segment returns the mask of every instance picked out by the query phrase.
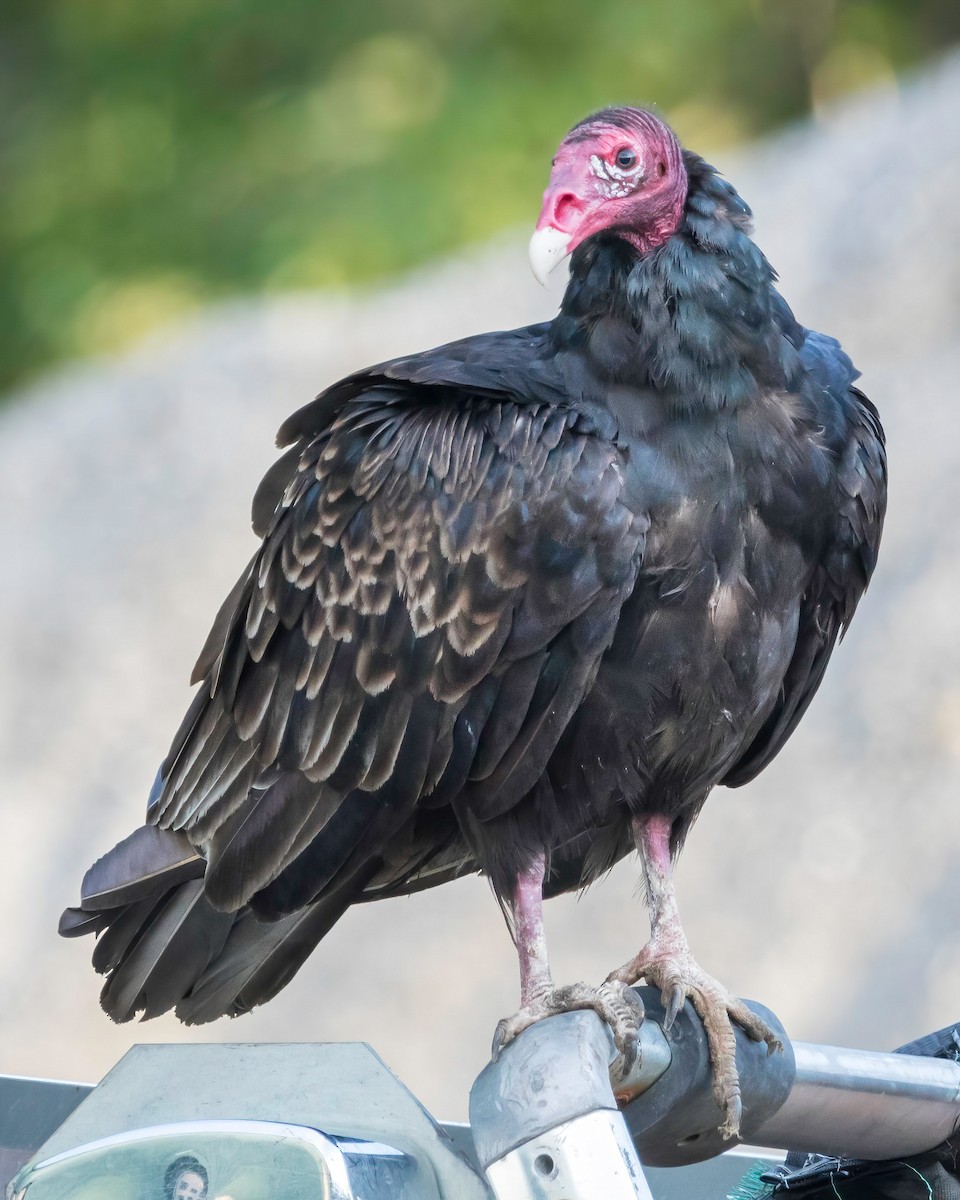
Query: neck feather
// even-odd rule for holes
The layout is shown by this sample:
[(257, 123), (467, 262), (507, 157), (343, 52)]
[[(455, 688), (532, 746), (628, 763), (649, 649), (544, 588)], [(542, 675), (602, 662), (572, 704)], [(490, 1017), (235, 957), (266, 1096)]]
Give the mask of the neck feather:
[(680, 217), (664, 240), (650, 249), (616, 231), (589, 238), (573, 255), (570, 282), (552, 332), (557, 343), (589, 356), (594, 373), (610, 382), (648, 386), (670, 393), (675, 409), (700, 411), (734, 407), (754, 397), (761, 388), (790, 386), (801, 336), (789, 310), (776, 291), (774, 272), (749, 236), (751, 212), (733, 188), (700, 158), (685, 151), (684, 159), (689, 185)]

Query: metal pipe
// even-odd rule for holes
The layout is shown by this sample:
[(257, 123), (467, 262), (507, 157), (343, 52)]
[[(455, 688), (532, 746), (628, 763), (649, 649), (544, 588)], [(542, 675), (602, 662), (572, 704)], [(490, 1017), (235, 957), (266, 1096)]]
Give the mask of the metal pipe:
[(761, 1146), (804, 1150), (874, 1160), (892, 1159), (928, 1151), (960, 1129), (960, 1065), (954, 1061), (798, 1042), (793, 1042), (797, 1077), (783, 1106), (758, 1129), (750, 1131), (750, 1143)]

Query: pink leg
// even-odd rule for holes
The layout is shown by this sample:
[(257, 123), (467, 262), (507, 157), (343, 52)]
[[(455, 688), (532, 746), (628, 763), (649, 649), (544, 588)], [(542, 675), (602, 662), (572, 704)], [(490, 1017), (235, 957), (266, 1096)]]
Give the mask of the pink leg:
[(558, 988), (554, 985), (549, 965), (543, 917), (542, 893), (545, 866), (542, 854), (518, 876), (510, 904), (514, 936), (518, 954), (521, 989), (521, 1007), (514, 1015), (499, 1022), (493, 1040), (493, 1055), (495, 1059), (503, 1047), (520, 1033), (542, 1019), (565, 1012), (587, 1009), (595, 1011), (611, 1028), (621, 1054), (620, 1073), (626, 1076), (636, 1059), (642, 1010), (633, 993), (621, 983), (607, 982), (599, 988), (580, 983)]
[(783, 1048), (774, 1032), (740, 1001), (700, 967), (693, 957), (682, 926), (672, 876), (672, 862), (670, 850), (671, 821), (663, 815), (634, 818), (633, 830), (643, 869), (651, 931), (650, 941), (637, 955), (608, 978), (632, 985), (642, 978), (660, 989), (666, 1013), (664, 1027), (668, 1032), (688, 997), (704, 1024), (714, 1071), (714, 1095), (725, 1116), (720, 1129), (727, 1138), (738, 1135), (742, 1109), (733, 1023), (739, 1024), (754, 1041), (765, 1041), (770, 1051)]
[[(634, 836), (641, 858), (651, 929), (651, 941), (641, 954), (649, 958), (690, 953), (681, 921), (675, 890), (673, 885), (670, 841), (672, 826), (670, 819), (660, 815), (647, 818), (636, 818), (633, 823)], [(671, 1027), (685, 998), (674, 989), (667, 1004), (666, 1029)]]
[(554, 988), (549, 964), (543, 916), (542, 890), (545, 870), (544, 858), (541, 854), (518, 878), (511, 907), (514, 924), (514, 936), (518, 954), (521, 990), (521, 1008), (526, 1007), (540, 1000)]

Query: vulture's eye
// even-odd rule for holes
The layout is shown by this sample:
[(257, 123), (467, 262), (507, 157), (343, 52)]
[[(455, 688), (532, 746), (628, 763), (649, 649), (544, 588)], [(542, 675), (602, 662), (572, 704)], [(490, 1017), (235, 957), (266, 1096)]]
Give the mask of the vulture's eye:
[(617, 166), (624, 170), (630, 170), (635, 166), (638, 160), (637, 154), (631, 147), (622, 147), (617, 152), (615, 156), (615, 161)]

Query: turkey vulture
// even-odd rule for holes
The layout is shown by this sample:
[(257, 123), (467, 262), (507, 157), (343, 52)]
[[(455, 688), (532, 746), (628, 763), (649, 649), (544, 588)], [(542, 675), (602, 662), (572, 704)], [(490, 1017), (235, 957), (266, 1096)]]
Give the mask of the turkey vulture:
[[(571, 254), (570, 280), (552, 322), (477, 336), (359, 371), (330, 387), (281, 426), (282, 455), (255, 493), (252, 522), (263, 543), (221, 608), (193, 674), (200, 687), (154, 783), (144, 825), (87, 871), (79, 906), (63, 914), (63, 934), (99, 933), (92, 963), (106, 978), (101, 1004), (116, 1021), (173, 1009), (188, 1024), (246, 1012), (276, 994), (351, 904), (413, 892), (477, 871), (486, 874), (510, 924), (520, 960), (521, 1010), (498, 1027), (498, 1046), (544, 1014), (588, 1005), (610, 1021), (628, 1058), (639, 1022), (627, 986), (643, 978), (662, 989), (670, 1024), (687, 997), (706, 1022), (726, 1134), (737, 1132), (740, 1106), (731, 1021), (774, 1048), (774, 1034), (695, 963), (684, 936), (671, 879), (672, 862), (713, 786), (746, 784), (775, 757), (800, 720), (874, 570), (885, 504), (885, 449), (876, 409), (853, 384), (858, 374), (835, 340), (800, 326), (775, 288), (775, 274), (750, 238), (750, 210), (731, 186), (648, 111), (613, 107), (581, 121), (560, 144), (530, 249), (538, 276)], [(650, 942), (601, 986), (553, 987), (543, 931), (541, 899), (589, 884), (635, 848), (641, 859), (651, 922)]]

